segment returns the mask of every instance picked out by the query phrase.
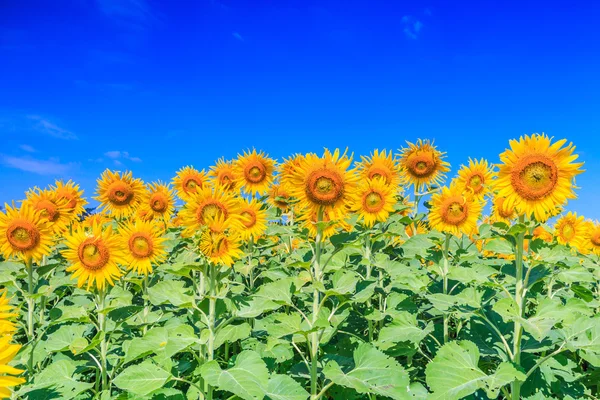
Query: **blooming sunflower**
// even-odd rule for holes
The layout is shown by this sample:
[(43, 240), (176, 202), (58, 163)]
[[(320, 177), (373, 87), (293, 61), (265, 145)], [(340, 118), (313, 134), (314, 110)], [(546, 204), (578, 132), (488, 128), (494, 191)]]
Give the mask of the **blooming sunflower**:
[(15, 323), (10, 320), (18, 315), (14, 311), (13, 307), (9, 304), (9, 300), (10, 300), (7, 296), (7, 289), (0, 289), (0, 336), (5, 336), (5, 335), (14, 333), (17, 329)]
[(538, 238), (544, 241), (549, 243), (553, 241), (553, 237), (552, 233), (547, 230), (542, 226), (541, 225), (536, 227), (533, 231), (533, 238)]
[(72, 209), (67, 207), (67, 199), (59, 199), (54, 191), (48, 190), (42, 190), (37, 188), (27, 192), (25, 203), (29, 204), (35, 211), (39, 212), (42, 219), (47, 221), (54, 234), (59, 234), (67, 230), (68, 226), (75, 217)]
[(329, 219), (340, 219), (345, 212), (351, 200), (351, 195), (356, 187), (358, 178), (354, 170), (348, 170), (353, 159), (345, 154), (341, 154), (337, 149), (332, 153), (326, 148), (323, 157), (319, 157), (311, 153), (300, 159), (300, 163), (295, 169), (287, 187), (291, 195), (298, 200), (299, 209), (312, 215), (318, 213), (319, 209), (323, 208), (325, 214), (330, 214)]
[(12, 335), (1, 335), (0, 340), (0, 398), (4, 399), (11, 398), (11, 390), (10, 388), (21, 384), (25, 382), (24, 378), (13, 376), (20, 374), (25, 371), (9, 366), (8, 364), (20, 350), (21, 345), (10, 343), (12, 339)]
[(493, 200), (492, 209), (492, 215), (491, 219), (494, 221), (499, 221), (503, 222), (508, 223), (516, 217), (516, 212), (514, 208), (508, 208), (507, 202), (505, 197), (500, 196), (496, 195)]
[(242, 240), (248, 240), (252, 237), (257, 238), (264, 234), (267, 228), (267, 215), (265, 210), (261, 208), (261, 204), (255, 198), (250, 201), (243, 199), (240, 202), (239, 213), (241, 217), (241, 222), (242, 228), (238, 231)]
[(216, 165), (211, 167), (209, 174), (213, 186), (220, 185), (227, 191), (235, 192), (237, 188), (237, 183), (238, 177), (234, 170), (233, 162), (229, 161), (225, 161), (222, 157), (221, 159), (217, 160)]
[(554, 227), (554, 235), (559, 243), (565, 245), (569, 245), (574, 248), (584, 252), (585, 248), (584, 244), (586, 235), (589, 229), (590, 223), (585, 221), (583, 216), (577, 216), (577, 214), (569, 211), (567, 214), (558, 219)]
[(209, 230), (205, 230), (200, 237), (199, 249), (209, 260), (215, 264), (220, 264), (230, 266), (233, 264), (235, 259), (239, 259), (243, 254), (240, 241), (238, 236), (225, 234), (222, 229), (218, 229), (215, 231)]
[(392, 152), (387, 152), (386, 150), (380, 151), (376, 149), (370, 156), (361, 156), (362, 161), (358, 163), (358, 172), (362, 180), (380, 178), (384, 180), (385, 184), (394, 188), (398, 187), (400, 183), (400, 169), (397, 161), (393, 156)]
[[(190, 197), (179, 214), (185, 227), (184, 235), (188, 236), (192, 236), (197, 232), (209, 226), (214, 219), (222, 217), (224, 221), (223, 226), (229, 228), (240, 228), (241, 217), (239, 211), (239, 200), (220, 186), (218, 186), (213, 189), (209, 187), (204, 188)], [(219, 224), (211, 225), (217, 227), (222, 226)]]
[(151, 222), (147, 222), (139, 221), (130, 221), (119, 229), (119, 235), (122, 249), (125, 249), (125, 255), (126, 265), (140, 275), (147, 275), (153, 272), (152, 264), (156, 265), (162, 263), (166, 258), (166, 252), (163, 244), (166, 239), (161, 236), (162, 232), (159, 226)]
[(283, 163), (279, 164), (278, 169), (280, 185), (282, 187), (288, 186), (293, 178), (294, 174), (301, 164), (302, 160), (306, 156), (299, 154), (295, 154), (288, 158), (284, 158)]
[(507, 208), (516, 208), (518, 213), (530, 216), (532, 213), (538, 221), (545, 221), (556, 207), (563, 205), (568, 200), (576, 197), (573, 188), (574, 177), (583, 171), (579, 168), (584, 164), (573, 162), (579, 157), (573, 153), (576, 148), (571, 144), (564, 146), (566, 139), (551, 143), (551, 138), (543, 134), (535, 134), (530, 136), (526, 135), (518, 140), (510, 140), (510, 149), (499, 155), (502, 162), (499, 166), (498, 178), (494, 183), (494, 187), (500, 196), (506, 197)]
[(469, 190), (477, 200), (483, 200), (485, 196), (491, 193), (490, 188), (494, 174), (493, 169), (489, 166), (488, 161), (483, 159), (479, 160), (475, 160), (469, 159), (469, 166), (462, 166), (458, 172), (458, 176), (456, 179), (456, 183), (460, 189)]
[(291, 198), (288, 192), (282, 184), (278, 184), (276, 185), (272, 185), (269, 192), (269, 202), (275, 207), (279, 208), (283, 212), (289, 211)]
[(113, 233), (111, 225), (104, 226), (94, 224), (88, 233), (83, 227), (78, 227), (73, 233), (66, 236), (65, 242), (68, 248), (61, 253), (71, 265), (65, 270), (73, 273), (72, 279), (78, 278), (77, 286), (82, 287), (87, 284), (87, 291), (94, 285), (100, 290), (105, 289), (107, 281), (112, 287), (115, 280), (121, 277), (122, 273), (118, 264), (126, 264), (125, 254), (120, 244), (119, 237)]
[(83, 196), (83, 190), (80, 190), (79, 185), (74, 183), (70, 180), (65, 183), (61, 180), (56, 180), (55, 185), (50, 188), (55, 192), (58, 199), (66, 200), (66, 206), (72, 211), (74, 215), (79, 215), (85, 213), (85, 207), (88, 203)]
[(178, 197), (183, 200), (187, 200), (195, 193), (207, 186), (208, 181), (208, 177), (204, 170), (199, 171), (189, 165), (180, 169), (176, 174), (172, 181), (177, 193)]
[(234, 171), (237, 177), (237, 183), (239, 187), (243, 187), (246, 193), (257, 194), (261, 194), (265, 192), (272, 183), (275, 166), (274, 160), (270, 158), (262, 151), (258, 153), (254, 148), (252, 152), (246, 152), (242, 155), (239, 155), (234, 166)]
[(143, 194), (144, 186), (143, 182), (137, 178), (134, 179), (131, 172), (122, 173), (118, 172), (114, 172), (107, 169), (103, 173), (98, 181), (97, 195), (95, 199), (101, 202), (102, 208), (111, 215), (117, 218), (126, 217), (132, 215), (138, 207), (141, 202)]
[(145, 211), (146, 217), (151, 219), (158, 218), (164, 221), (169, 221), (173, 213), (175, 206), (175, 202), (173, 190), (166, 184), (159, 181), (159, 182), (152, 183), (147, 185), (146, 190), (141, 203), (140, 210)]
[(587, 251), (587, 252), (591, 252), (596, 255), (600, 256), (600, 223), (596, 222), (594, 223), (589, 223), (587, 226), (587, 231), (584, 237), (584, 241), (583, 246)]
[(103, 212), (97, 212), (99, 213), (90, 214), (86, 216), (80, 224), (82, 226), (86, 228), (92, 228), (92, 226), (97, 225), (102, 226), (113, 221), (114, 220)]
[(394, 194), (393, 187), (386, 184), (385, 178), (376, 178), (374, 179), (367, 179), (360, 184), (352, 194), (352, 200), (349, 205), (350, 210), (358, 214), (359, 219), (363, 220), (366, 227), (372, 227), (377, 222), (383, 222), (388, 218), (390, 213), (394, 211), (394, 206), (396, 202)]
[(400, 162), (401, 182), (408, 185), (413, 184), (417, 189), (423, 185), (440, 184), (444, 177), (444, 174), (449, 171), (450, 164), (444, 160), (445, 152), (441, 152), (428, 140), (423, 140), (419, 139), (416, 144), (407, 141), (408, 147), (401, 149), (399, 164)]
[(30, 204), (25, 203), (18, 209), (5, 204), (6, 212), (0, 212), (0, 253), (6, 258), (10, 258), (16, 256), (24, 260), (30, 260), (41, 261), (44, 255), (50, 254), (52, 242), (52, 231), (48, 221), (42, 218), (39, 211), (35, 211)]
[(431, 202), (431, 209), (428, 217), (430, 227), (439, 231), (458, 235), (462, 233), (469, 235), (476, 232), (477, 228), (477, 222), (482, 210), (482, 204), (471, 196), (464, 196), (461, 189), (456, 186), (443, 187), (441, 191), (432, 195)]

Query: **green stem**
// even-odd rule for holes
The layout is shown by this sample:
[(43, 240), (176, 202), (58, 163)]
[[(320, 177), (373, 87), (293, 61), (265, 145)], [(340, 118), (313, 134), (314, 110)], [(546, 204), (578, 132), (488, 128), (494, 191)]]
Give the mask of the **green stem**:
[[(313, 277), (314, 281), (313, 304), (312, 327), (316, 324), (318, 318), (320, 301), (320, 293), (318, 287), (321, 275), (320, 265), (322, 238), (322, 227), (321, 223), (323, 219), (323, 210), (319, 209), (317, 217), (317, 233), (315, 241), (315, 256), (313, 262)], [(317, 375), (319, 343), (319, 335), (317, 331), (314, 331), (311, 335), (311, 399), (316, 399), (318, 395), (318, 379)]]
[(252, 291), (254, 287), (254, 277), (252, 261), (254, 246), (253, 240), (253, 236), (250, 236), (250, 238), (248, 244), (248, 262), (249, 284), (249, 289)]
[[(210, 284), (209, 291), (209, 308), (208, 323), (209, 335), (207, 345), (207, 351), (206, 358), (208, 362), (214, 359), (214, 350), (216, 307), (216, 268), (213, 263), (209, 267), (209, 280)], [(205, 383), (205, 388), (208, 400), (213, 400), (213, 387), (206, 382)]]
[(101, 386), (103, 392), (108, 389), (107, 359), (108, 343), (106, 339), (105, 313), (104, 312), (105, 307), (106, 289), (100, 289), (98, 295), (98, 302), (97, 306), (98, 320), (98, 324), (101, 337), (101, 367), (102, 384)]
[(142, 284), (143, 299), (144, 303), (143, 320), (144, 325), (143, 330), (143, 334), (145, 335), (147, 331), (148, 317), (149, 313), (149, 309), (148, 292), (147, 294), (148, 286), (148, 276), (144, 273)]
[[(451, 235), (446, 233), (443, 252), (443, 294), (448, 294), (448, 284), (449, 262), (449, 258), (448, 256), (450, 239)], [(443, 316), (443, 330), (444, 344), (449, 341), (449, 315), (445, 313)]]
[(28, 278), (28, 294), (27, 301), (28, 305), (27, 328), (27, 334), (30, 340), (32, 340), (34, 335), (34, 323), (33, 319), (34, 309), (35, 305), (33, 297), (34, 293), (33, 274), (33, 266), (32, 259), (28, 258), (26, 262), (26, 266)]
[[(517, 306), (517, 310), (519, 317), (523, 316), (523, 266), (523, 260), (524, 238), (525, 232), (518, 233), (515, 255), (516, 273), (515, 302)], [(522, 327), (518, 320), (514, 322), (513, 347), (514, 363), (518, 366), (520, 366), (521, 354), (521, 349)], [(512, 400), (519, 400), (520, 398), (521, 382), (516, 380), (511, 384)], [(519, 223), (524, 223), (524, 216), (520, 216)]]
[[(366, 266), (366, 274), (365, 279), (368, 280), (371, 278), (372, 270), (371, 255), (370, 238), (367, 234), (365, 237), (365, 243), (364, 247)], [(374, 324), (372, 320), (368, 320), (368, 334), (369, 342), (373, 341)], [(372, 305), (371, 298), (367, 302), (367, 306), (369, 309)]]

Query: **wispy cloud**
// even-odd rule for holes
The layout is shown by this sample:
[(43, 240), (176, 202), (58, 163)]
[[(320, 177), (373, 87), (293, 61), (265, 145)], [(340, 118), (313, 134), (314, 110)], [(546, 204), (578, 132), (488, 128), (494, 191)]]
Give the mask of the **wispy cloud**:
[(239, 33), (234, 31), (233, 33), (232, 31), (232, 36), (238, 40), (244, 42), (242, 41), (246, 41), (245, 40)]
[(42, 160), (30, 157), (17, 157), (0, 154), (0, 163), (10, 168), (12, 168), (41, 175), (60, 175), (68, 172), (78, 165), (75, 163), (62, 163), (57, 159)]
[(160, 21), (157, 16), (152, 10), (150, 6), (146, 0), (96, 0), (96, 3), (101, 12), (112, 19), (116, 22), (122, 25), (133, 29), (140, 30)]
[(123, 165), (123, 161), (126, 160), (134, 162), (142, 162), (142, 160), (138, 157), (134, 157), (129, 154), (129, 152), (125, 151), (120, 151), (114, 150), (116, 151), (109, 151), (105, 153), (104, 152), (104, 156), (109, 158), (113, 160), (113, 162), (116, 166), (120, 166)]
[(25, 144), (23, 144), (18, 147), (21, 149), (29, 153), (35, 153), (36, 151), (32, 146)]
[(48, 119), (38, 115), (28, 115), (27, 118), (32, 121), (34, 121), (33, 129), (40, 132), (59, 139), (72, 140), (77, 139), (77, 135), (74, 133), (66, 129), (59, 126), (53, 122)]
[(402, 17), (401, 21), (403, 25), (403, 31), (406, 36), (411, 39), (416, 40), (418, 37), (423, 27), (423, 23), (415, 17), (408, 15)]

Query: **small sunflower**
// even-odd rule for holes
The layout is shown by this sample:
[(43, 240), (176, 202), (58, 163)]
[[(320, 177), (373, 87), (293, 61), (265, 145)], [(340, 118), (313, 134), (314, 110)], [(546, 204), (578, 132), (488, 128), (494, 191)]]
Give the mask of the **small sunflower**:
[[(213, 189), (209, 187), (204, 188), (190, 197), (179, 214), (183, 224), (186, 228), (184, 232), (185, 236), (192, 236), (196, 233), (209, 226), (214, 219), (222, 217), (224, 221), (223, 225), (229, 228), (239, 228), (241, 217), (239, 213), (239, 200), (220, 186), (218, 186)], [(213, 225), (216, 227), (221, 225)]]
[(361, 156), (362, 161), (358, 163), (358, 172), (362, 180), (380, 178), (384, 180), (385, 184), (395, 189), (400, 183), (400, 168), (397, 161), (393, 156), (392, 152), (387, 152), (386, 150), (380, 151), (376, 149), (370, 156)]
[(439, 231), (458, 235), (462, 233), (469, 235), (477, 231), (477, 222), (482, 210), (482, 204), (469, 195), (464, 197), (462, 190), (456, 186), (442, 188), (441, 192), (433, 194), (431, 200), (431, 209), (428, 217), (430, 227)]
[(419, 139), (416, 144), (407, 141), (408, 147), (401, 149), (400, 160), (399, 159), (402, 183), (408, 185), (414, 185), (417, 189), (424, 185), (438, 185), (442, 182), (445, 173), (449, 171), (450, 164), (444, 160), (445, 152), (441, 152), (428, 140), (423, 140)]
[(471, 192), (476, 199), (481, 201), (491, 192), (490, 188), (494, 174), (493, 169), (489, 166), (488, 161), (483, 159), (479, 160), (475, 160), (469, 159), (469, 165), (464, 167), (464, 164), (458, 172), (458, 176), (456, 182), (460, 189), (467, 190)]
[(241, 258), (244, 252), (240, 249), (241, 243), (238, 236), (225, 234), (220, 228), (215, 231), (209, 230), (205, 230), (200, 237), (199, 249), (213, 264), (221, 264), (227, 266), (231, 266), (235, 260)]
[(154, 183), (148, 184), (141, 203), (140, 210), (146, 211), (146, 218), (152, 219), (157, 218), (166, 221), (170, 220), (175, 208), (175, 202), (173, 190), (166, 184), (159, 181)]
[(288, 211), (290, 207), (291, 198), (288, 192), (282, 184), (278, 184), (276, 185), (272, 185), (269, 192), (269, 196), (268, 200), (273, 206), (278, 208), (284, 213)]
[(540, 225), (536, 227), (533, 231), (533, 238), (538, 238), (548, 243), (552, 242), (554, 238), (551, 232), (550, 232)]
[(587, 251), (588, 253), (591, 252), (596, 255), (600, 256), (600, 223), (596, 222), (594, 223), (589, 223), (587, 227), (587, 231), (585, 235), (584, 240), (583, 246)]
[(586, 235), (589, 229), (590, 223), (585, 221), (583, 216), (577, 216), (577, 214), (569, 211), (567, 214), (558, 219), (554, 227), (554, 234), (559, 244), (568, 245), (583, 252), (585, 248), (584, 244)]
[(132, 177), (132, 172), (127, 172), (122, 174), (119, 172), (114, 172), (107, 169), (103, 173), (98, 181), (97, 196), (94, 198), (100, 202), (103, 209), (114, 217), (119, 218), (126, 217), (132, 215), (140, 205), (143, 196), (144, 184), (140, 179)]
[(18, 316), (18, 314), (14, 312), (14, 308), (10, 305), (9, 300), (10, 300), (7, 296), (7, 289), (0, 289), (0, 336), (5, 336), (5, 335), (14, 333), (17, 329), (16, 325), (11, 319)]
[(284, 188), (290, 184), (293, 178), (294, 174), (300, 166), (302, 161), (306, 156), (299, 154), (295, 154), (288, 158), (284, 158), (283, 163), (279, 164), (278, 169), (279, 176), (280, 186)]
[(87, 215), (80, 224), (82, 226), (86, 228), (91, 228), (95, 225), (103, 226), (105, 224), (110, 223), (114, 220), (103, 212), (98, 212), (96, 213)]
[(1, 335), (0, 340), (0, 398), (7, 399), (12, 397), (12, 387), (22, 384), (26, 381), (24, 378), (14, 376), (24, 372), (24, 371), (10, 366), (8, 365), (13, 359), (20, 349), (21, 345), (11, 343), (12, 335)]
[(358, 214), (359, 219), (363, 220), (366, 227), (371, 227), (377, 222), (382, 222), (388, 219), (390, 213), (394, 211), (394, 206), (396, 202), (394, 194), (393, 187), (386, 184), (386, 181), (382, 178), (377, 178), (373, 179), (365, 179), (352, 194), (352, 200), (349, 206), (350, 210)]
[(55, 192), (58, 199), (66, 200), (67, 204), (66, 205), (73, 213), (75, 215), (79, 215), (85, 213), (85, 207), (88, 203), (83, 196), (83, 190), (80, 190), (79, 185), (70, 180), (65, 183), (61, 180), (56, 180), (55, 185), (50, 188)]
[(68, 227), (75, 217), (72, 209), (67, 207), (67, 200), (58, 198), (55, 191), (38, 189), (34, 189), (27, 192), (25, 203), (29, 204), (35, 210), (39, 213), (42, 219), (47, 221), (54, 234), (59, 234), (67, 230)]
[(220, 185), (226, 190), (231, 192), (235, 192), (238, 187), (237, 183), (238, 177), (234, 170), (233, 162), (230, 161), (226, 161), (222, 158), (216, 162), (216, 165), (211, 167), (209, 174), (213, 186)]
[(48, 255), (51, 253), (52, 239), (52, 230), (47, 220), (42, 219), (39, 211), (35, 211), (30, 204), (25, 203), (18, 209), (5, 204), (6, 212), (0, 212), (0, 252), (6, 259), (16, 256), (24, 260), (30, 260), (41, 261), (44, 255)]
[(73, 233), (65, 237), (67, 249), (61, 252), (71, 265), (66, 268), (66, 272), (73, 272), (73, 279), (78, 278), (77, 286), (82, 287), (87, 284), (87, 291), (95, 284), (96, 288), (103, 290), (107, 283), (113, 287), (115, 281), (123, 275), (118, 264), (126, 265), (125, 254), (120, 244), (119, 237), (113, 233), (111, 224), (105, 227), (95, 224), (88, 233), (83, 227), (77, 228)]
[(150, 222), (138, 221), (130, 221), (120, 228), (119, 234), (121, 242), (121, 246), (125, 251), (125, 255), (126, 265), (140, 275), (147, 275), (153, 272), (152, 264), (157, 265), (165, 261), (167, 255), (163, 245), (166, 239), (162, 237), (162, 232), (160, 227)]
[(234, 165), (234, 171), (237, 176), (237, 182), (238, 186), (243, 187), (246, 193), (255, 194), (261, 194), (265, 192), (272, 183), (275, 166), (274, 160), (270, 158), (263, 152), (257, 152), (255, 149), (251, 152), (244, 152), (244, 154), (239, 156)]
[(516, 208), (519, 214), (534, 215), (537, 220), (542, 222), (549, 218), (554, 209), (565, 204), (567, 200), (575, 198), (573, 182), (576, 175), (580, 174), (583, 163), (574, 163), (578, 156), (573, 154), (575, 147), (571, 144), (565, 146), (565, 139), (552, 143), (550, 138), (543, 134), (536, 134), (509, 141), (512, 148), (499, 155), (502, 162), (499, 166), (498, 179), (495, 180), (494, 187), (498, 194), (506, 198), (508, 208)]
[(239, 231), (242, 240), (248, 240), (252, 237), (257, 238), (263, 235), (267, 228), (267, 217), (266, 210), (261, 208), (261, 204), (255, 199), (248, 201), (243, 198), (240, 202), (239, 212), (241, 217), (241, 223), (242, 227)]
[(196, 193), (207, 186), (208, 181), (208, 177), (204, 170), (199, 171), (190, 166), (187, 166), (182, 168), (178, 171), (173, 179), (173, 185), (177, 192), (178, 197), (183, 200), (187, 200)]
[(517, 216), (516, 212), (514, 208), (508, 208), (507, 202), (505, 197), (496, 195), (493, 200), (492, 209), (492, 215), (491, 220), (509, 223)]

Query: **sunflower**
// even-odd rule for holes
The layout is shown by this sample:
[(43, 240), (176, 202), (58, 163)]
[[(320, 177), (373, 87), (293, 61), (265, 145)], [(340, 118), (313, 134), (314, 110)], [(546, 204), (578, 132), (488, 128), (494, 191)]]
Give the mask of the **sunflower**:
[(514, 208), (507, 208), (506, 197), (496, 195), (493, 200), (492, 209), (492, 215), (491, 220), (509, 223), (516, 217), (516, 213)]
[(238, 187), (236, 183), (238, 179), (238, 177), (234, 170), (233, 162), (229, 161), (225, 161), (222, 157), (221, 159), (217, 160), (216, 165), (211, 167), (209, 174), (213, 186), (220, 185), (227, 191), (235, 192)]
[(494, 174), (493, 169), (489, 166), (488, 161), (483, 159), (479, 160), (475, 160), (469, 159), (469, 166), (462, 166), (458, 172), (458, 176), (456, 179), (456, 183), (461, 189), (470, 191), (477, 200), (483, 200), (485, 196), (491, 193), (490, 188)]
[(495, 180), (494, 187), (498, 194), (506, 198), (507, 207), (511, 209), (515, 207), (519, 214), (532, 215), (541, 223), (547, 219), (556, 207), (561, 206), (568, 200), (576, 197), (573, 188), (574, 177), (583, 171), (579, 168), (584, 164), (573, 162), (579, 157), (573, 154), (575, 147), (571, 144), (564, 146), (566, 139), (551, 143), (551, 138), (543, 134), (536, 134), (509, 141), (512, 148), (499, 155), (502, 162), (499, 166), (498, 179)]
[[(239, 213), (239, 200), (220, 186), (218, 186), (213, 189), (206, 187), (191, 196), (179, 214), (185, 227), (184, 235), (188, 236), (192, 236), (197, 232), (209, 226), (212, 220), (216, 218), (222, 217), (224, 221), (223, 226), (229, 228), (240, 228), (241, 217)], [(216, 228), (222, 225), (212, 225)]]
[(55, 185), (50, 187), (55, 192), (58, 199), (63, 199), (67, 202), (66, 206), (72, 211), (74, 215), (79, 215), (85, 213), (85, 207), (88, 203), (83, 197), (83, 190), (80, 190), (79, 185), (74, 183), (70, 180), (65, 183), (61, 180), (56, 180)]
[(541, 225), (536, 227), (533, 231), (533, 238), (538, 238), (548, 243), (552, 242), (554, 238), (552, 234), (542, 226)]
[(238, 236), (234, 235), (227, 235), (222, 232), (224, 228), (222, 229), (218, 229), (215, 231), (209, 230), (205, 230), (200, 237), (199, 249), (209, 260), (215, 264), (220, 264), (230, 266), (233, 264), (235, 259), (239, 259), (243, 254), (240, 241)]
[(23, 378), (13, 376), (18, 375), (24, 372), (23, 370), (17, 369), (8, 365), (21, 348), (21, 345), (10, 343), (12, 339), (12, 335), (1, 335), (0, 340), (0, 398), (4, 399), (11, 398), (11, 387), (19, 385), (27, 381)]
[(370, 156), (361, 156), (362, 161), (358, 163), (358, 172), (362, 180), (380, 178), (384, 180), (385, 184), (394, 188), (398, 187), (400, 183), (400, 169), (397, 161), (393, 156), (392, 151), (388, 152), (384, 150), (380, 152), (376, 148)]
[(257, 194), (265, 193), (272, 182), (275, 162), (262, 151), (258, 153), (255, 149), (251, 152), (245, 152), (243, 155), (239, 155), (234, 166), (234, 171), (237, 176), (237, 182), (238, 186), (243, 187), (246, 193)]
[(286, 190), (284, 186), (280, 184), (276, 184), (271, 186), (269, 193), (269, 197), (268, 199), (271, 204), (275, 207), (279, 208), (284, 213), (288, 211), (290, 207), (291, 198), (288, 191)]
[(66, 231), (75, 216), (71, 208), (67, 208), (67, 199), (59, 199), (54, 191), (48, 190), (42, 190), (37, 188), (27, 192), (25, 203), (29, 204), (35, 210), (40, 214), (42, 220), (46, 220), (54, 233), (59, 234)]
[(14, 311), (13, 307), (9, 303), (10, 298), (7, 298), (7, 289), (0, 289), (0, 336), (14, 333), (17, 329), (16, 325), (11, 319), (18, 316)]
[(6, 212), (0, 212), (0, 253), (6, 258), (10, 258), (16, 256), (26, 261), (31, 259), (40, 262), (44, 255), (49, 255), (51, 252), (52, 238), (52, 230), (48, 221), (43, 219), (39, 211), (35, 211), (30, 204), (24, 202), (19, 209), (5, 204)]
[(406, 225), (405, 230), (406, 235), (410, 238), (416, 235), (423, 234), (425, 234), (429, 232), (429, 230), (426, 224), (422, 221), (418, 221), (416, 224), (416, 230), (415, 228), (415, 224), (412, 224)]
[(267, 215), (265, 210), (261, 208), (261, 204), (255, 198), (250, 201), (243, 199), (240, 202), (239, 213), (241, 217), (241, 223), (242, 227), (239, 231), (242, 240), (248, 240), (252, 237), (257, 238), (264, 234), (267, 228)]
[(390, 213), (394, 211), (394, 206), (396, 202), (392, 186), (387, 185), (383, 178), (376, 178), (374, 179), (367, 179), (361, 183), (358, 187), (352, 194), (352, 200), (349, 205), (350, 210), (358, 214), (359, 219), (363, 220), (365, 226), (372, 227), (377, 222), (383, 222), (388, 218)]
[(61, 252), (71, 265), (65, 269), (69, 272), (74, 272), (72, 279), (78, 278), (77, 286), (82, 287), (87, 284), (87, 291), (94, 285), (100, 290), (105, 289), (107, 281), (112, 287), (115, 280), (121, 277), (122, 273), (118, 264), (126, 264), (125, 254), (120, 244), (119, 237), (113, 233), (111, 224), (104, 227), (94, 224), (88, 234), (83, 227), (77, 228), (73, 233), (65, 237), (67, 249)]
[[(350, 232), (353, 227), (343, 219), (332, 219), (329, 214), (323, 213), (322, 221), (321, 222), (325, 224), (322, 234), (323, 239), (328, 238), (337, 233), (341, 229)], [(299, 219), (301, 227), (308, 230), (308, 235), (314, 239), (317, 235), (317, 218), (318, 216), (317, 211), (311, 210), (307, 212), (302, 213)]]
[(175, 202), (173, 190), (166, 184), (159, 181), (154, 183), (148, 184), (141, 203), (140, 209), (146, 212), (146, 217), (151, 219), (158, 218), (168, 222), (171, 218), (175, 207)]
[(428, 217), (431, 229), (456, 235), (463, 233), (469, 235), (476, 232), (477, 228), (477, 222), (482, 210), (482, 204), (469, 195), (464, 197), (461, 189), (456, 186), (443, 187), (441, 191), (432, 195), (431, 202), (431, 209)]
[(102, 226), (113, 221), (114, 220), (103, 212), (98, 212), (96, 213), (87, 215), (80, 224), (82, 226), (86, 228), (92, 228), (92, 226), (97, 225)]
[(416, 144), (407, 141), (408, 147), (401, 149), (400, 160), (401, 182), (410, 186), (410, 184), (414, 185), (417, 190), (423, 185), (439, 185), (443, 179), (445, 173), (449, 171), (450, 164), (444, 160), (445, 152), (441, 152), (428, 140), (423, 140), (419, 139)]
[(600, 223), (597, 222), (593, 223), (589, 223), (587, 226), (587, 231), (584, 237), (584, 241), (583, 245), (584, 249), (586, 249), (588, 253), (591, 252), (596, 255), (600, 256)]
[(284, 161), (278, 167), (280, 185), (283, 189), (290, 184), (293, 178), (294, 174), (300, 166), (302, 161), (306, 156), (299, 154), (295, 154), (288, 158), (284, 158)]
[(146, 222), (137, 220), (139, 221), (130, 221), (120, 228), (119, 234), (121, 246), (125, 251), (125, 255), (126, 265), (140, 275), (147, 275), (153, 272), (152, 264), (157, 265), (165, 261), (167, 255), (163, 244), (166, 239), (161, 236), (162, 232), (159, 226), (150, 222)]
[(586, 235), (589, 229), (590, 223), (585, 221), (583, 216), (577, 216), (577, 213), (569, 212), (557, 220), (554, 229), (554, 234), (559, 244), (568, 245), (583, 252), (585, 248), (584, 244)]
[(332, 153), (326, 148), (323, 157), (319, 157), (311, 153), (300, 159), (300, 163), (294, 170), (288, 186), (291, 195), (298, 200), (299, 209), (310, 214), (317, 214), (322, 207), (325, 214), (329, 214), (328, 219), (340, 219), (345, 213), (357, 184), (358, 178), (354, 170), (348, 170), (353, 159), (345, 154), (341, 154), (337, 149)]
[(204, 170), (199, 171), (189, 165), (180, 169), (176, 174), (172, 181), (177, 193), (178, 197), (183, 200), (188, 200), (189, 198), (200, 190), (207, 186), (208, 181), (208, 177)]
[(101, 202), (102, 208), (107, 212), (117, 218), (127, 217), (133, 214), (141, 202), (143, 194), (144, 186), (143, 182), (139, 179), (133, 178), (131, 172), (122, 173), (118, 172), (114, 172), (107, 169), (103, 173), (98, 181), (97, 195), (95, 199)]

